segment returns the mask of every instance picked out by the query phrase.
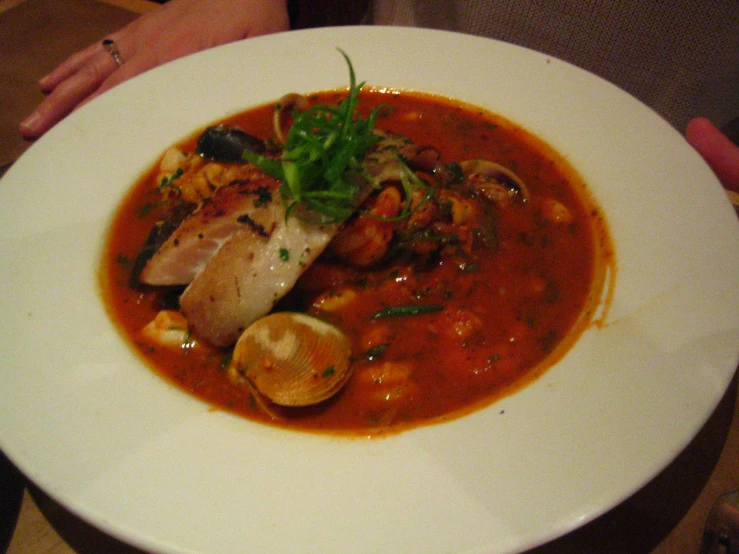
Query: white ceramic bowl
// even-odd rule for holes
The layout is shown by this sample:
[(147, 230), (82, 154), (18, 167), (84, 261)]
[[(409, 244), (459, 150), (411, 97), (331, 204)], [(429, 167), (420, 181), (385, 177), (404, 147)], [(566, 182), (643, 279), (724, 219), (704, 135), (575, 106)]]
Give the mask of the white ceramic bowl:
[[(243, 41), (182, 59), (127, 82), (79, 110), (41, 138), (0, 181), (0, 264), (3, 268), (0, 322), (0, 445), (10, 459), (53, 498), (103, 530), (148, 551), (165, 553), (314, 552), (516, 552), (541, 544), (583, 524), (622, 501), (666, 466), (700, 429), (723, 394), (735, 370), (739, 349), (739, 224), (714, 175), (678, 133), (646, 107), (607, 82), (551, 57), (491, 40), (430, 30), (366, 27), (301, 31)], [(565, 358), (531, 386), (467, 417), (377, 440), (342, 439), (274, 429), (217, 411), (164, 382), (139, 360), (113, 327), (98, 294), (96, 277), (105, 233), (123, 194), (166, 147), (210, 122), (290, 92), (308, 92), (346, 85), (346, 67), (335, 47), (350, 54), (359, 78), (371, 84), (439, 93), (483, 106), (529, 129), (565, 155), (586, 180), (609, 222), (619, 262), (614, 299), (606, 327), (589, 329)]]

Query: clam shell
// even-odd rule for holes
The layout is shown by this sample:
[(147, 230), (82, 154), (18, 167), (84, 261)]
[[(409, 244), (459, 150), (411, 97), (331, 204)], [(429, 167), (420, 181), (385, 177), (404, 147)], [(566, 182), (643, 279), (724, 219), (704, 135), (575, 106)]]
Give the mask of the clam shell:
[(273, 112), (273, 129), (278, 141), (282, 146), (286, 143), (289, 126), (287, 122), (292, 115), (294, 110), (302, 111), (308, 108), (309, 103), (306, 97), (300, 94), (294, 93), (289, 93), (281, 97), (277, 103)]
[(276, 404), (284, 406), (306, 406), (319, 403), (331, 397), (341, 389), (350, 377), (350, 365), (351, 345), (347, 336), (336, 327), (319, 319), (301, 313), (289, 312), (278, 312), (264, 317), (255, 322), (244, 331), (235, 346), (229, 371), (237, 379), (245, 379), (263, 395)]
[[(519, 195), (525, 202), (530, 196), (527, 185), (511, 170), (497, 163), (486, 160), (478, 159), (473, 160), (465, 161), (459, 163), (461, 170), (465, 176), (478, 175), (482, 176), (493, 181), (491, 184), (500, 186), (508, 190), (510, 194)], [(484, 195), (485, 187), (483, 182), (478, 185)]]

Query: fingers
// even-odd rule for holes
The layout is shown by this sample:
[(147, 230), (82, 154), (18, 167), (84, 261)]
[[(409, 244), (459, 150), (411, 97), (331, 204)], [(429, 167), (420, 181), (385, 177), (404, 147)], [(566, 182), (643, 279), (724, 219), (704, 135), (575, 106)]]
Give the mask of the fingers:
[(697, 118), (690, 121), (686, 129), (686, 137), (689, 143), (697, 150), (712, 169), (724, 187), (735, 192), (739, 192), (739, 147), (734, 144), (717, 128), (708, 120), (704, 118)]
[(49, 74), (56, 79), (60, 79), (52, 88), (51, 92), (46, 98), (20, 125), (19, 129), (21, 134), (27, 138), (35, 138), (41, 135), (72, 111), (74, 107), (97, 90), (109, 75), (118, 69), (118, 65), (108, 53), (99, 49), (94, 55), (85, 57), (80, 56), (84, 61), (77, 60), (66, 69), (60, 66), (59, 75)]
[(151, 67), (138, 63), (138, 59), (124, 64), (103, 81), (101, 85), (88, 95), (81, 100), (77, 105), (73, 106), (72, 111), (80, 108), (101, 94), (112, 88), (145, 71)]
[[(39, 81), (40, 88), (49, 94), (33, 113), (20, 124), (20, 133), (27, 138), (35, 138), (40, 136), (77, 107), (116, 85), (153, 67), (190, 53), (250, 36), (289, 29), (286, 0), (250, 0), (246, 2), (235, 2), (231, 0), (171, 0), (165, 4), (141, 16), (111, 36), (120, 49), (124, 64), (119, 68), (111, 55), (105, 51), (99, 42), (72, 56)], [(244, 9), (244, 3), (248, 3), (248, 9)]]
[(43, 92), (50, 92), (63, 81), (72, 75), (82, 67), (91, 58), (102, 51), (101, 43), (96, 43), (79, 52), (76, 53), (68, 58), (58, 66), (51, 72), (43, 77), (38, 82), (39, 86)]

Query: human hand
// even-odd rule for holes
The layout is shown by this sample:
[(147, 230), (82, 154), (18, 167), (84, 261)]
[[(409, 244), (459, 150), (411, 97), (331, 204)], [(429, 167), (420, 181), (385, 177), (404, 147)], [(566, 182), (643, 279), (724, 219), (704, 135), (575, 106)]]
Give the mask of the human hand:
[(739, 147), (733, 143), (717, 128), (706, 118), (695, 118), (688, 123), (686, 130), (686, 137), (689, 143), (697, 150), (712, 169), (724, 187), (729, 190), (739, 194)]
[(115, 42), (124, 63), (120, 66), (103, 47), (102, 40), (71, 56), (50, 73), (39, 80), (39, 87), (49, 95), (20, 125), (20, 133), (27, 138), (39, 137), (72, 111), (107, 90), (149, 69), (188, 54), (244, 38), (288, 30), (289, 22), (286, 0), (170, 0), (167, 4), (147, 13), (108, 37)]

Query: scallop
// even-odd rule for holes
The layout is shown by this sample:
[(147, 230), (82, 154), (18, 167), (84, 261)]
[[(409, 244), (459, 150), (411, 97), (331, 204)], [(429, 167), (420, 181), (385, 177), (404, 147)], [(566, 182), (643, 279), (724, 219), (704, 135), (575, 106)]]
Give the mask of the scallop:
[(335, 395), (347, 382), (351, 374), (351, 343), (347, 336), (338, 328), (322, 320), (301, 313), (291, 312), (277, 312), (257, 320), (245, 330), (235, 345), (229, 371), (232, 381), (252, 387), (262, 395), (277, 405), (295, 407), (317, 404)]

